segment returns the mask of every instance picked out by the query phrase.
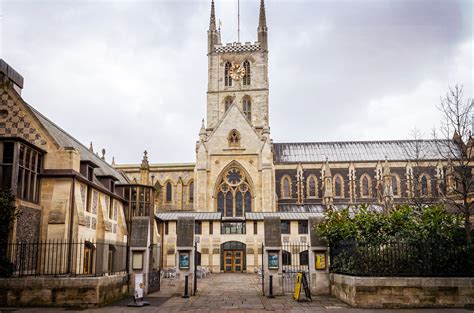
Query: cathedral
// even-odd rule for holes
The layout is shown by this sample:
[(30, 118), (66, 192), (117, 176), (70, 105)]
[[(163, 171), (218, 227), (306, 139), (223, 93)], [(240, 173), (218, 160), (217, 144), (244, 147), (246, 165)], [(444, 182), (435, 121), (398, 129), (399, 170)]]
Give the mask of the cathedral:
[[(408, 202), (415, 192), (421, 193), (426, 201), (436, 201), (445, 184), (443, 157), (438, 150), (436, 140), (424, 140), (279, 143), (272, 140), (269, 123), (269, 86), (268, 65), (269, 51), (265, 4), (261, 0), (256, 42), (237, 42), (223, 44), (216, 23), (214, 1), (211, 6), (207, 51), (208, 62), (207, 118), (202, 124), (196, 144), (196, 162), (191, 164), (150, 164), (146, 154), (141, 164), (123, 165), (116, 164), (115, 168), (126, 174), (131, 181), (154, 186), (156, 191), (155, 214), (161, 236), (162, 254), (162, 267), (176, 266), (176, 227), (179, 216), (193, 216), (196, 222), (195, 236), (200, 248), (200, 264), (210, 268), (215, 272), (253, 272), (261, 263), (261, 249), (265, 231), (263, 222), (265, 217), (278, 217), (281, 222), (281, 234), (283, 242), (309, 242), (308, 219), (320, 216), (329, 208), (355, 208), (364, 203), (376, 210), (383, 210), (395, 204)], [(419, 182), (415, 184), (413, 154), (420, 147), (425, 153), (422, 161), (416, 164)], [(227, 253), (231, 260), (227, 263)]]
[[(53, 258), (65, 261), (51, 269), (47, 263), (48, 255), (39, 256), (37, 247), (34, 256), (18, 258), (17, 252), (7, 252), (12, 263), (22, 275), (42, 274), (94, 276), (97, 280), (92, 286), (104, 284), (111, 288), (97, 290), (98, 303), (123, 291), (126, 273), (146, 273), (144, 280), (148, 292), (153, 290), (153, 274), (162, 269), (191, 267), (181, 255), (183, 246), (195, 250), (195, 264), (211, 272), (257, 272), (263, 269), (276, 269), (276, 274), (282, 275), (282, 266), (295, 265), (311, 267), (327, 275), (328, 267), (322, 266), (327, 246), (314, 236), (313, 225), (323, 218), (326, 210), (348, 208), (354, 213), (360, 205), (368, 205), (370, 209), (384, 211), (419, 196), (426, 202), (435, 202), (453, 186), (447, 161), (439, 147), (443, 140), (407, 140), (281, 143), (271, 138), (268, 65), (269, 51), (265, 4), (261, 0), (255, 42), (222, 43), (220, 30), (216, 25), (214, 2), (211, 3), (207, 50), (208, 62), (207, 115), (197, 135), (195, 163), (158, 164), (151, 162), (146, 151), (140, 164), (110, 164), (92, 146), (86, 147), (22, 98), (23, 77), (4, 61), (0, 59), (0, 177), (1, 187), (12, 190), (21, 215), (11, 226), (9, 241), (12, 245), (19, 243), (56, 241), (74, 243), (77, 247), (77, 253), (68, 245), (68, 252)], [(192, 222), (192, 232), (183, 232), (183, 218)], [(277, 251), (280, 260), (270, 265), (272, 252)], [(421, 149), (424, 156), (420, 159), (414, 154)]]

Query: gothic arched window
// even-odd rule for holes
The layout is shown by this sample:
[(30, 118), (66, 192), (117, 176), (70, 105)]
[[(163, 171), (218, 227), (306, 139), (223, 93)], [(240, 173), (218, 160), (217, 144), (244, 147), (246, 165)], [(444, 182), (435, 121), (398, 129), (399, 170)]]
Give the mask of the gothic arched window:
[(281, 183), (281, 197), (284, 198), (290, 198), (292, 197), (291, 192), (291, 178), (287, 175), (286, 175), (282, 178)]
[(307, 179), (307, 197), (310, 198), (317, 198), (318, 196), (318, 186), (317, 179), (315, 175), (310, 175)]
[(245, 73), (243, 77), (243, 85), (250, 85), (251, 80), (250, 63), (247, 59), (243, 64), (244, 70), (245, 68)]
[(249, 181), (244, 172), (238, 166), (233, 166), (226, 170), (220, 181), (217, 191), (217, 211), (222, 213), (226, 217), (243, 217), (245, 212), (252, 212), (252, 193)]
[(225, 109), (225, 111), (227, 111), (231, 105), (233, 101), (233, 98), (231, 96), (227, 96), (225, 99), (224, 103)]
[(392, 189), (393, 195), (396, 197), (400, 197), (400, 187), (399, 189), (400, 180), (399, 176), (396, 174), (392, 174), (392, 181), (391, 179)]
[(367, 174), (363, 174), (365, 175), (362, 175), (360, 183), (361, 185), (361, 197), (364, 198), (369, 198), (371, 195), (370, 189), (371, 187), (370, 178)]
[(251, 98), (248, 96), (244, 96), (243, 101), (243, 111), (248, 120), (251, 121)]
[(167, 182), (166, 187), (166, 202), (172, 202), (172, 197), (173, 199), (172, 194), (173, 190), (171, 182)]
[(188, 196), (189, 194), (188, 201), (189, 203), (193, 203), (194, 197), (194, 183), (192, 180), (189, 184)]
[(231, 130), (228, 136), (228, 143), (229, 147), (238, 148), (240, 147), (240, 134), (237, 130), (233, 129), (235, 130)]
[(420, 191), (420, 195), (424, 197), (428, 197), (431, 191), (430, 189), (429, 178), (427, 174), (422, 174), (419, 180), (420, 188), (419, 186)]
[(337, 198), (343, 198), (344, 196), (344, 192), (343, 179), (340, 174), (336, 174), (334, 177), (334, 196)]
[(232, 66), (230, 62), (226, 62), (225, 65), (224, 74), (225, 86), (232, 86), (232, 79), (230, 74), (230, 70)]

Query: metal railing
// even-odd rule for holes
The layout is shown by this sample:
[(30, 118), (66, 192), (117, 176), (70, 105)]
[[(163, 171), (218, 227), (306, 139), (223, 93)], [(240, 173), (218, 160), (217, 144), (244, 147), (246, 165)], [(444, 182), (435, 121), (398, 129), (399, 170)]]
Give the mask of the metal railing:
[(474, 277), (474, 245), (458, 244), (450, 244), (433, 241), (426, 241), (424, 242), (391, 242), (378, 244), (374, 244), (350, 242), (341, 242), (330, 247), (330, 271), (334, 273), (361, 276), (412, 276), (451, 277), (455, 276), (460, 277)]
[(127, 271), (127, 245), (123, 243), (107, 242), (94, 242), (86, 240), (75, 242), (69, 242), (62, 240), (51, 240), (47, 241), (10, 243), (7, 247), (7, 257), (14, 267), (13, 276), (21, 277), (26, 276), (39, 276), (43, 275), (54, 276), (75, 276), (79, 275), (94, 276), (100, 276), (113, 274)]

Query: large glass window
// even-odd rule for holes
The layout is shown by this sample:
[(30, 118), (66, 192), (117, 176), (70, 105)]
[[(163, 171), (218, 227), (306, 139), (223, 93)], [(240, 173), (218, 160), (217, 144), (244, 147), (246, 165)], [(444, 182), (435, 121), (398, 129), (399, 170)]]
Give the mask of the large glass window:
[(0, 179), (1, 187), (7, 189), (11, 189), (12, 177), (13, 166), (14, 154), (14, 146), (15, 148), (14, 142), (3, 142), (0, 146), (3, 151), (0, 150), (1, 161), (0, 166)]
[[(22, 143), (18, 143), (19, 147), (18, 162), (18, 177), (16, 189), (16, 197), (23, 200), (31, 202), (39, 202), (39, 176), (42, 166), (42, 154), (36, 150)], [(11, 180), (12, 170), (12, 165), (6, 165), (13, 162), (13, 154), (15, 143), (13, 142), (5, 142), (3, 146), (4, 149), (3, 154), (3, 172), (5, 173), (4, 178)], [(11, 183), (6, 183), (4, 186), (11, 188)]]
[(291, 233), (290, 222), (291, 221), (281, 221), (281, 234), (289, 234)]
[(222, 222), (221, 225), (221, 234), (245, 234), (246, 232), (246, 226), (245, 222)]
[(343, 198), (344, 197), (343, 190), (343, 180), (341, 176), (340, 175), (336, 175), (334, 178), (334, 189), (335, 197), (339, 198)]
[(243, 217), (245, 212), (252, 212), (252, 196), (251, 189), (248, 178), (240, 168), (233, 166), (225, 172), (220, 182), (217, 193), (217, 211), (222, 213), (226, 217)]
[(171, 183), (169, 181), (166, 185), (166, 202), (172, 202), (172, 196), (173, 188)]
[(195, 221), (195, 234), (200, 234), (198, 235), (202, 234), (202, 222), (200, 221)]
[(298, 221), (298, 233), (301, 234), (308, 234), (308, 221), (306, 220), (301, 220), (303, 221)]

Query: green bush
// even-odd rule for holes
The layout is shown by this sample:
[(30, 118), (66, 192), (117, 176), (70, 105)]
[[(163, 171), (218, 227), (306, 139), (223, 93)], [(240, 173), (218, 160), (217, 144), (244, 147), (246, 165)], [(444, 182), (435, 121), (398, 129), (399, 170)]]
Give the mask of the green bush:
[(394, 241), (417, 242), (429, 240), (450, 243), (462, 241), (463, 235), (462, 220), (457, 216), (446, 212), (443, 206), (437, 205), (426, 206), (420, 209), (407, 205), (402, 205), (396, 207), (392, 212), (386, 213), (371, 211), (365, 206), (359, 206), (357, 214), (351, 215), (348, 207), (340, 211), (329, 210), (326, 214), (325, 220), (314, 230), (321, 236), (326, 238), (330, 245), (338, 243), (342, 241), (353, 241), (361, 243), (366, 243), (379, 244)]

